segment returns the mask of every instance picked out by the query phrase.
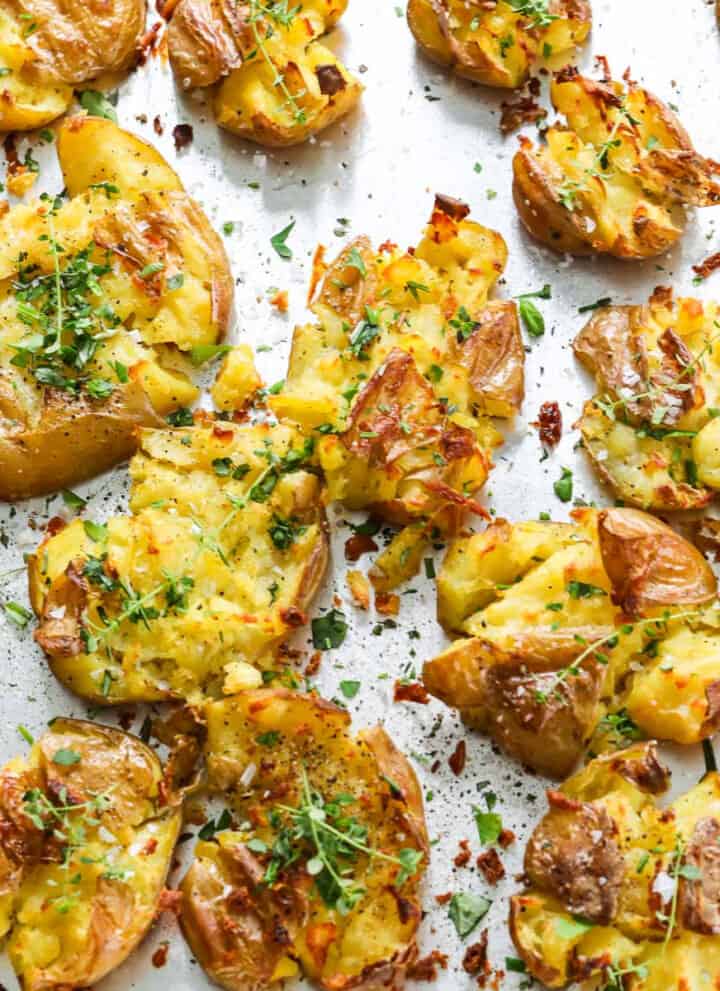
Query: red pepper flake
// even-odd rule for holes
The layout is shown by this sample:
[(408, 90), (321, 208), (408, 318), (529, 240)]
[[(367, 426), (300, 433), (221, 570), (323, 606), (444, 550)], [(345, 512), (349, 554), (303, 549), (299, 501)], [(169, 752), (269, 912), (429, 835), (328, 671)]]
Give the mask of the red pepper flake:
[(384, 593), (376, 595), (375, 601), (375, 607), (378, 613), (385, 615), (396, 616), (399, 611), (400, 600), (398, 595), (393, 593)]
[(705, 279), (711, 275), (716, 270), (720, 267), (720, 252), (716, 252), (697, 265), (692, 266), (693, 270), (699, 278)]
[(471, 858), (471, 853), (468, 839), (464, 839), (459, 842), (459, 852), (454, 859), (454, 865), (459, 868), (464, 867), (468, 864)]
[(289, 305), (288, 293), (287, 290), (278, 290), (270, 300), (271, 305), (277, 309), (280, 313), (287, 313)]
[(394, 702), (411, 702), (424, 705), (429, 703), (430, 697), (424, 685), (419, 682), (409, 682), (396, 681), (394, 687)]
[(190, 124), (185, 123), (176, 125), (173, 129), (172, 134), (176, 151), (178, 152), (189, 146), (193, 142), (194, 135), (193, 127)]
[(169, 948), (169, 941), (165, 941), (160, 944), (153, 954), (151, 959), (154, 967), (161, 968), (166, 965)]
[(143, 35), (138, 44), (138, 65), (144, 65), (150, 56), (156, 50), (159, 39), (159, 33), (162, 27), (162, 22), (160, 21), (154, 23), (150, 29)]
[(457, 745), (453, 753), (448, 760), (448, 763), (450, 768), (456, 776), (460, 775), (464, 769), (466, 761), (466, 744), (464, 740), (460, 740)]
[(173, 890), (165, 888), (161, 893), (158, 905), (158, 914), (167, 911), (179, 917), (181, 911), (182, 901), (182, 892), (178, 890)]
[(445, 905), (451, 900), (452, 896), (452, 892), (445, 892), (447, 893), (436, 895), (435, 900), (438, 905)]
[(538, 427), (540, 440), (544, 447), (555, 447), (560, 441), (562, 434), (562, 415), (557, 401), (549, 401), (542, 404), (539, 411), (538, 420), (533, 422), (532, 426)]
[(47, 523), (45, 529), (46, 535), (53, 536), (62, 531), (67, 525), (67, 521), (59, 516), (53, 516)]
[(153, 119), (153, 130), (158, 136), (162, 136), (164, 132), (164, 127), (160, 116), (156, 115)]
[(135, 714), (134, 710), (128, 710), (128, 711), (121, 713), (118, 720), (120, 727), (126, 732), (128, 732), (133, 723), (135, 718)]
[(487, 955), (488, 935), (488, 930), (486, 929), (481, 932), (480, 940), (467, 948), (462, 963), (463, 969), (472, 976), (476, 976), (482, 973), (486, 975), (490, 972), (489, 964)]
[(307, 614), (294, 605), (286, 607), (280, 611), (281, 618), (285, 625), (292, 628), (297, 628), (307, 624), (308, 620)]
[(428, 982), (436, 981), (438, 974), (438, 968), (443, 970), (447, 969), (448, 956), (437, 950), (433, 950), (430, 954), (418, 960), (407, 969), (407, 977), (413, 980)]
[(502, 849), (506, 849), (515, 842), (516, 837), (513, 831), (507, 828), (503, 828), (498, 838), (498, 843)]
[(228, 442), (233, 439), (235, 435), (234, 431), (223, 427), (219, 424), (215, 424), (213, 427), (213, 435), (216, 439)]
[(355, 562), (365, 553), (376, 551), (379, 547), (370, 536), (363, 534), (353, 534), (345, 543), (344, 552), (346, 561)]
[(311, 656), (303, 674), (307, 677), (311, 677), (317, 674), (320, 667), (322, 656), (321, 651), (315, 651)]
[(488, 884), (495, 885), (505, 877), (505, 869), (497, 851), (493, 846), (486, 851), (480, 854), (476, 860), (476, 864), (483, 874)]
[(158, 842), (156, 838), (150, 838), (146, 843), (143, 848), (141, 852), (141, 856), (150, 856), (154, 854), (157, 850)]

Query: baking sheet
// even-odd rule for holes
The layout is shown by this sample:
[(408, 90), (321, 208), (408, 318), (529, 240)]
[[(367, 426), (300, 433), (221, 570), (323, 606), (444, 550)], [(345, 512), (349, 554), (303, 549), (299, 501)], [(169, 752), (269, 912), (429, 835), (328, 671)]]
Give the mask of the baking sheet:
[[(498, 295), (508, 297), (552, 284), (553, 299), (539, 302), (548, 326), (544, 338), (527, 340), (526, 399), (522, 416), (508, 429), (483, 499), (489, 508), (508, 519), (535, 518), (541, 510), (563, 519), (569, 508), (554, 496), (552, 484), (566, 465), (574, 471), (575, 496), (602, 505), (612, 499), (591, 477), (572, 426), (591, 383), (573, 360), (568, 343), (584, 322), (576, 308), (608, 295), (617, 303), (642, 302), (658, 283), (706, 298), (720, 292), (720, 275), (695, 288), (691, 266), (720, 247), (719, 209), (697, 212), (683, 241), (670, 255), (644, 264), (560, 258), (531, 242), (520, 227), (511, 201), (511, 161), (517, 138), (502, 138), (498, 128), (501, 94), (456, 79), (418, 55), (401, 10), (390, 0), (350, 0), (350, 9), (329, 41), (367, 86), (360, 110), (307, 146), (274, 152), (261, 150), (217, 130), (204, 98), (179, 95), (165, 60), (154, 57), (119, 88), (118, 121), (158, 145), (218, 228), (233, 221), (233, 233), (225, 237), (236, 280), (236, 339), (269, 349), (257, 354), (257, 365), (269, 385), (283, 378), (293, 324), (306, 318), (304, 304), (312, 254), (318, 241), (326, 242), (331, 257), (351, 235), (367, 232), (376, 244), (388, 238), (403, 246), (417, 243), (437, 190), (468, 201), (474, 218), (503, 232), (511, 255)], [(462, 991), (477, 985), (460, 967), (465, 946), (487, 925), (492, 966), (503, 969), (506, 955), (515, 955), (506, 933), (507, 898), (517, 886), (525, 838), (543, 811), (546, 782), (493, 751), (486, 739), (463, 731), (456, 717), (438, 702), (425, 706), (392, 703), (392, 683), (441, 649), (446, 638), (435, 621), (434, 583), (421, 574), (404, 589), (397, 629), (372, 633), (379, 617), (358, 613), (347, 600), (343, 543), (349, 534), (338, 511), (334, 519), (333, 567), (317, 610), (339, 595), (352, 627), (343, 647), (325, 654), (315, 684), (330, 699), (345, 677), (363, 682), (350, 705), (356, 728), (380, 721), (412, 759), (424, 788), (430, 834), (435, 843), (424, 889), (426, 916), (420, 934), (421, 955), (438, 948), (450, 958), (434, 987)], [(633, 76), (675, 106), (701, 152), (720, 159), (720, 38), (710, 0), (593, 0), (596, 25), (581, 64), (590, 70), (593, 54), (607, 56), (616, 77), (630, 65)], [(32, 626), (20, 632), (0, 613), (0, 757), (4, 760), (25, 746), (15, 727), (22, 722), (35, 736), (57, 714), (86, 717), (87, 707), (56, 684), (32, 638)], [(164, 918), (129, 961), (98, 986), (99, 991), (204, 989), (210, 986), (170, 919)], [(24, 573), (6, 575), (40, 539), (47, 518), (67, 512), (59, 496), (0, 508), (0, 598), (27, 603)], [(479, 852), (471, 809), (488, 786), (497, 794), (503, 823), (517, 834), (517, 842), (503, 855), (508, 877), (492, 890), (474, 868), (453, 868), (459, 840), (469, 838), (474, 854)], [(434, 896), (460, 890), (486, 894), (494, 904), (475, 935), (462, 944)], [(88, 501), (85, 518), (100, 520), (126, 508), (127, 474), (123, 466), (77, 489)], [(565, 428), (561, 445), (545, 462), (532, 425), (542, 401), (559, 400)], [(699, 751), (665, 752), (676, 771), (675, 787), (697, 780), (703, 766)], [(39, 190), (60, 188), (52, 151), (37, 142), (34, 153), (41, 163)], [(282, 262), (270, 247), (270, 236), (296, 220), (289, 242), (295, 257)], [(447, 760), (461, 737), (467, 740), (468, 761), (460, 778), (448, 771)], [(170, 131), (179, 122), (192, 123), (195, 141), (177, 155)], [(269, 303), (275, 287), (289, 291), (290, 311), (283, 317)], [(170, 943), (166, 966), (156, 969), (150, 958), (164, 940)], [(0, 982), (10, 991), (18, 985), (6, 961), (0, 962)], [(523, 976), (508, 973), (499, 986), (520, 988)], [(152, 123), (156, 114), (165, 132), (158, 137)], [(96, 717), (117, 724), (118, 711)], [(307, 651), (308, 635), (304, 632), (296, 643)]]

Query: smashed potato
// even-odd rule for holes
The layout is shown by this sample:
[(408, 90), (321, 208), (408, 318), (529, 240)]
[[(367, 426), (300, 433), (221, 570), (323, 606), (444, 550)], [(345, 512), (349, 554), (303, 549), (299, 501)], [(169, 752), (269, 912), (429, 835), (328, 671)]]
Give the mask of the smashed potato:
[(658, 762), (653, 742), (595, 759), (556, 791), (548, 792), (550, 809), (530, 837), (525, 856), (526, 889), (511, 899), (511, 935), (530, 975), (550, 988), (561, 988), (577, 980), (588, 991), (621, 987), (630, 991), (675, 991), (717, 986), (720, 981), (720, 890), (716, 868), (720, 855), (720, 777), (714, 771), (666, 808), (659, 808), (654, 798), (669, 787), (670, 772)]
[(210, 977), (229, 991), (260, 991), (301, 973), (328, 990), (402, 988), (406, 969), (416, 958), (415, 934), (422, 914), (417, 889), (428, 862), (429, 846), (420, 789), (411, 766), (379, 725), (351, 737), (348, 712), (315, 696), (264, 688), (206, 706), (209, 788), (224, 797), (240, 827), (197, 845), (195, 860), (181, 886), (183, 895), (181, 924), (192, 951)]
[(73, 692), (100, 703), (186, 699), (193, 701), (262, 684), (261, 669), (272, 666), (272, 649), (288, 632), (308, 621), (305, 612), (324, 574), (328, 553), (320, 480), (306, 469), (311, 446), (287, 425), (238, 426), (224, 421), (193, 428), (142, 431), (140, 451), (130, 463), (132, 515), (112, 517), (104, 527), (77, 520), (42, 544), (29, 563), (31, 600), (40, 621), (36, 636), (56, 676)]
[(599, 394), (586, 404), (579, 424), (586, 449), (598, 474), (627, 503), (654, 510), (694, 509), (706, 506), (720, 487), (720, 420), (716, 419), (720, 402), (720, 345), (718, 304), (690, 298), (674, 299), (671, 290), (658, 288), (645, 306), (608, 306), (597, 311), (574, 341), (574, 353), (596, 377)]
[(0, 131), (24, 131), (42, 127), (63, 114), (72, 103), (73, 89), (106, 73), (117, 73), (130, 68), (136, 58), (146, 19), (146, 0), (41, 0), (4, 0), (0, 13)]
[(310, 0), (294, 8), (279, 0), (264, 3), (254, 0), (238, 6), (224, 0), (212, 3), (202, 0), (180, 0), (174, 11), (168, 32), (169, 55), (176, 77), (184, 88), (215, 86), (214, 109), (217, 122), (226, 129), (265, 146), (290, 146), (306, 140), (347, 114), (359, 100), (363, 86), (318, 39), (335, 25), (347, 6), (347, 0)]
[(665, 252), (683, 235), (684, 205), (709, 206), (720, 203), (720, 165), (698, 154), (675, 114), (661, 101), (629, 79), (624, 84), (607, 78), (597, 81), (581, 76), (569, 66), (554, 77), (551, 89), (552, 104), (567, 122), (567, 126), (553, 126), (545, 133), (546, 143), (536, 146), (524, 136), (513, 162), (514, 179), (513, 194), (519, 214), (529, 233), (558, 252), (580, 255), (608, 253), (622, 259), (650, 258)]
[(715, 575), (700, 552), (661, 521), (636, 509), (575, 510), (572, 523), (494, 521), (484, 532), (453, 543), (438, 576), (439, 618), (447, 628), (467, 635), (424, 667), (424, 683), (430, 692), (459, 710), (466, 723), (488, 734), (511, 755), (543, 773), (561, 778), (573, 769), (597, 728), (597, 743), (610, 745), (616, 729), (690, 745), (715, 733), (720, 723), (720, 614)]
[(33, 745), (28, 759), (14, 758), (0, 772), (0, 933), (23, 991), (56, 991), (93, 985), (125, 960), (147, 932), (155, 916), (182, 820), (179, 803), (164, 788), (163, 769), (155, 753), (138, 739), (123, 732), (93, 723), (62, 718), (53, 720), (48, 731)]
[(589, 0), (498, 0), (489, 4), (481, 0), (409, 0), (407, 15), (409, 26), (423, 52), (436, 62), (450, 66), (460, 75), (489, 86), (514, 89), (526, 82), (533, 66), (539, 59), (566, 54), (585, 41), (591, 29), (592, 14)]
[(214, 345), (228, 327), (233, 285), (224, 248), (198, 205), (183, 190), (179, 179), (154, 148), (105, 119), (81, 116), (66, 119), (59, 128), (57, 148), (69, 199), (47, 197), (14, 207), (0, 219), (0, 499), (13, 500), (66, 488), (127, 458), (136, 448), (138, 426), (160, 426), (161, 417), (196, 400), (198, 391), (189, 378), (182, 353)]
[(524, 395), (524, 354), (514, 302), (488, 302), (488, 294), (504, 268), (508, 249), (500, 235), (468, 219), (468, 207), (446, 197), (437, 197), (430, 223), (417, 249), (403, 253), (389, 243), (374, 251), (367, 238), (356, 238), (328, 268), (317, 262), (312, 307), (318, 322), (296, 328), (284, 388), (269, 401), (277, 415), (297, 422), (306, 433), (317, 438), (317, 455), (327, 480), (329, 497), (353, 509), (367, 508), (395, 524), (406, 527), (377, 562), (376, 580), (386, 592), (415, 571), (431, 531), (453, 532), (466, 508), (482, 512), (471, 495), (484, 484), (491, 467), (491, 450), (503, 440), (489, 418), (514, 416)]

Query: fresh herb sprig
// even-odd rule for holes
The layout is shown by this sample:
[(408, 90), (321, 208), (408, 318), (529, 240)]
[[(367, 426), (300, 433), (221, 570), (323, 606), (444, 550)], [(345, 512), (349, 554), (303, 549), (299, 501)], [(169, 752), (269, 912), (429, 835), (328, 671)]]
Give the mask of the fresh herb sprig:
[(29, 330), (17, 344), (9, 345), (15, 353), (10, 363), (30, 372), (40, 385), (62, 389), (77, 394), (83, 387), (95, 399), (107, 398), (113, 388), (112, 383), (88, 374), (88, 366), (95, 356), (102, 342), (115, 334), (122, 320), (103, 298), (100, 279), (111, 271), (108, 252), (103, 261), (92, 260), (96, 250), (94, 242), (61, 265), (65, 250), (56, 237), (53, 219), (58, 207), (57, 201), (53, 201), (46, 214), (48, 232), (39, 238), (46, 242), (53, 266), (52, 273), (42, 273), (35, 264), (21, 264), (13, 288), (17, 306), (17, 317)]
[(394, 883), (399, 888), (416, 873), (423, 859), (423, 853), (413, 848), (400, 849), (398, 856), (389, 855), (369, 845), (367, 828), (355, 817), (347, 814), (347, 809), (357, 801), (352, 795), (341, 794), (328, 802), (310, 783), (305, 766), (301, 770), (301, 790), (300, 803), (297, 807), (280, 805), (272, 812), (271, 821), (279, 830), (264, 877), (265, 884), (274, 884), (281, 871), (305, 856), (307, 872), (314, 877), (316, 886), (325, 904), (344, 913), (350, 911), (364, 897), (365, 889), (353, 878), (357, 854), (396, 865), (399, 869)]
[[(601, 664), (609, 664), (609, 657), (602, 649), (613, 649), (618, 644), (620, 636), (632, 633), (635, 628), (646, 629), (655, 627), (656, 635), (650, 635), (651, 642), (659, 639), (666, 625), (672, 621), (703, 617), (708, 610), (695, 610), (675, 613), (666, 610), (661, 616), (637, 621), (632, 624), (626, 624), (612, 633), (589, 643), (572, 663), (557, 672), (547, 689), (534, 692), (536, 700), (545, 704), (553, 694), (562, 701), (561, 688), (568, 679), (579, 675), (585, 660), (593, 654)], [(577, 637), (578, 643), (585, 644), (584, 638)], [(720, 606), (715, 606), (715, 611), (719, 610)]]
[(307, 122), (307, 114), (298, 102), (307, 92), (303, 89), (294, 95), (289, 88), (284, 74), (278, 70), (267, 47), (267, 42), (274, 36), (276, 26), (287, 29), (291, 26), (296, 15), (301, 10), (301, 6), (289, 8), (287, 0), (271, 0), (267, 3), (263, 3), (259, 0), (249, 0), (248, 19), (256, 46), (272, 74), (272, 85), (283, 94), (285, 101), (282, 106), (288, 108), (295, 123), (303, 125)]

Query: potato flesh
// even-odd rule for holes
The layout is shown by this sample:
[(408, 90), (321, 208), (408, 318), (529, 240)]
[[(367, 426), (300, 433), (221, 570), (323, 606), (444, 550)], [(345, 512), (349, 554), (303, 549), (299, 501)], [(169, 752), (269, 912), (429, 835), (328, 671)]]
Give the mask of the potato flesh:
[[(222, 694), (224, 682), (236, 687), (241, 662), (254, 672), (254, 685), (261, 683), (258, 667), (272, 667), (271, 647), (289, 631), (287, 611), (299, 605), (298, 621), (302, 622), (302, 611), (324, 571), (325, 545), (318, 478), (302, 470), (281, 476), (266, 503), (247, 499), (249, 491), (268, 469), (267, 451), (280, 458), (303, 447), (296, 432), (284, 426), (239, 428), (225, 423), (216, 431), (212, 428), (143, 432), (141, 452), (131, 461), (131, 515), (109, 519), (107, 543), (93, 542), (78, 520), (45, 543), (36, 558), (36, 607), (40, 611), (70, 564), (107, 553), (106, 566), (143, 597), (162, 587), (167, 575), (192, 579), (185, 609), (170, 609), (147, 624), (125, 621), (94, 651), (74, 656), (54, 656), (51, 662), (56, 675), (77, 693), (109, 702), (176, 697), (191, 699)], [(118, 596), (89, 583), (87, 613), (93, 625), (102, 625), (97, 610), (103, 606), (111, 617), (121, 612)], [(276, 518), (295, 521), (294, 541), (281, 550), (269, 534)], [(245, 472), (241, 479), (218, 474), (227, 462)], [(152, 607), (164, 609), (163, 592), (149, 600)], [(231, 500), (247, 500), (240, 509)], [(110, 663), (105, 647), (115, 655)]]
[[(678, 867), (678, 844), (684, 852), (690, 845), (696, 825), (709, 818), (720, 822), (720, 780), (713, 773), (670, 805), (676, 817), (668, 816), (640, 787), (613, 771), (609, 758), (597, 758), (560, 789), (571, 799), (604, 809), (617, 827), (614, 836), (626, 863), (617, 912), (609, 925), (593, 925), (584, 931), (573, 924), (574, 915), (548, 885), (547, 889), (532, 886), (512, 899), (513, 939), (530, 972), (549, 987), (564, 987), (574, 975), (576, 966), (592, 989), (604, 988), (608, 976), (602, 966), (603, 959), (618, 970), (647, 967), (631, 977), (631, 986), (634, 991), (659, 991), (671, 988), (700, 988), (720, 976), (720, 955), (717, 938), (686, 929), (681, 908), (677, 912), (672, 936), (664, 946), (664, 927), (658, 924), (652, 895), (655, 877), (660, 873), (668, 876), (670, 890)], [(552, 811), (545, 822), (552, 822)], [(554, 834), (559, 842), (563, 833)]]
[[(317, 698), (284, 691), (259, 690), (206, 706), (208, 734), (206, 747), (210, 790), (222, 793), (240, 819), (246, 819), (249, 809), (269, 811), (275, 803), (267, 803), (267, 793), (283, 794), (283, 805), (295, 806), (302, 800), (299, 766), (304, 767), (311, 785), (327, 799), (340, 794), (362, 797), (362, 806), (348, 805), (348, 815), (356, 816), (368, 830), (368, 846), (395, 855), (402, 848), (426, 849), (424, 823), (416, 836), (401, 827), (397, 814), (401, 803), (389, 798), (384, 776), (391, 774), (363, 735), (350, 736), (348, 714)], [(403, 921), (391, 889), (398, 867), (381, 859), (371, 862), (361, 852), (353, 869), (353, 877), (367, 892), (355, 908), (346, 915), (326, 905), (315, 890), (309, 890), (308, 915), (304, 924), (292, 932), (292, 945), (277, 964), (274, 979), (294, 974), (298, 963), (306, 975), (319, 981), (355, 977), (365, 969), (401, 956), (412, 942), (419, 918), (411, 911)], [(275, 836), (266, 819), (254, 819), (262, 824), (252, 831), (219, 833), (216, 843), (201, 844), (197, 855), (222, 874), (222, 850), (258, 838), (271, 845)], [(325, 954), (318, 954), (312, 935), (329, 927), (334, 932)], [(402, 896), (416, 904), (418, 876), (402, 886)], [(266, 761), (268, 747), (258, 740), (268, 733), (277, 734), (272, 745), (272, 763)], [(247, 767), (258, 769), (250, 786), (243, 784)], [(414, 776), (403, 756), (398, 755), (403, 771), (416, 784)], [(405, 794), (405, 779), (398, 774), (395, 779)], [(242, 938), (238, 936), (239, 957), (242, 961)]]
[(241, 344), (234, 347), (225, 357), (211, 389), (211, 394), (215, 405), (218, 409), (229, 412), (243, 408), (263, 384), (255, 367), (252, 349), (247, 344)]
[[(193, 403), (200, 393), (189, 377), (190, 364), (181, 356), (195, 347), (214, 345), (227, 329), (233, 284), (222, 244), (198, 206), (182, 190), (178, 178), (153, 148), (107, 120), (82, 116), (69, 119), (58, 129), (58, 155), (71, 199), (62, 201), (49, 215), (47, 203), (38, 201), (16, 206), (0, 220), (0, 440), (5, 479), (0, 474), (0, 496), (10, 500), (37, 494), (90, 477), (133, 452), (136, 425), (157, 426), (160, 416)], [(46, 386), (34, 373), (25, 347), (36, 348), (39, 337), (57, 332), (53, 276), (56, 266), (61, 278), (71, 265), (108, 268), (74, 281), (80, 292), (73, 302), (87, 307), (88, 335), (103, 335), (88, 360), (74, 366), (55, 361)], [(75, 438), (84, 454), (58, 481), (50, 465), (57, 452), (49, 449), (54, 430), (58, 438)], [(46, 279), (41, 295), (31, 297), (41, 316), (28, 315), (27, 302), (19, 298), (18, 281), (34, 289), (34, 279)], [(115, 416), (115, 450), (111, 453), (100, 423)], [(44, 365), (50, 349), (45, 345), (39, 348), (38, 365)], [(63, 330), (63, 344), (72, 341), (67, 320)], [(56, 241), (62, 249), (57, 260), (49, 248)], [(93, 408), (99, 415), (92, 423)]]
[(0, 67), (11, 70), (0, 79), (0, 131), (25, 130), (43, 126), (61, 115), (72, 102), (73, 88), (61, 82), (44, 79), (34, 66), (35, 54), (24, 39), (20, 23), (10, 16), (8, 11), (0, 10)]
[[(186, 376), (171, 368), (163, 366), (163, 354), (147, 346), (170, 342), (185, 350), (200, 344), (215, 343), (218, 329), (212, 319), (212, 303), (207, 288), (207, 270), (191, 237), (186, 236), (181, 246), (183, 286), (156, 299), (145, 290), (142, 283), (117, 257), (109, 259), (113, 270), (99, 280), (103, 295), (95, 301), (97, 305), (107, 304), (124, 323), (98, 350), (86, 367), (88, 376), (107, 379), (118, 388), (122, 383), (112, 366), (118, 361), (143, 383), (157, 412), (163, 414), (178, 406), (191, 405), (199, 392)], [(17, 301), (8, 278), (0, 287), (0, 335), (4, 346), (0, 354), (0, 372), (7, 385), (21, 396), (20, 407), (28, 424), (35, 424), (41, 413), (41, 393), (31, 372), (12, 364), (13, 345), (21, 345), (29, 327), (17, 317)], [(62, 207), (54, 222), (55, 237), (74, 254), (85, 248), (90, 239), (83, 236), (95, 217), (107, 217), (109, 211), (101, 201), (104, 193), (95, 193), (86, 199), (87, 219), (79, 215), (77, 201), (71, 201), (67, 215)], [(28, 264), (35, 264), (44, 275), (54, 271), (45, 242), (21, 237), (21, 243), (27, 244)], [(3, 244), (12, 243), (16, 229), (12, 213), (8, 217), (8, 231), (0, 234)], [(99, 264), (106, 264), (106, 253), (97, 247), (92, 257)], [(163, 210), (163, 199), (158, 196), (147, 207)]]
[[(720, 487), (718, 427), (713, 414), (720, 401), (720, 352), (717, 339), (718, 307), (716, 303), (688, 298), (681, 298), (664, 304), (651, 300), (647, 306), (633, 308), (632, 328), (643, 340), (648, 359), (648, 379), (657, 374), (664, 356), (658, 340), (671, 329), (683, 343), (691, 355), (700, 397), (666, 428), (662, 420), (664, 412), (670, 408), (666, 394), (648, 381), (638, 381), (636, 387), (620, 392), (611, 387), (587, 404), (580, 425), (585, 445), (599, 471), (610, 483), (618, 496), (629, 504), (654, 510), (702, 507), (711, 499), (711, 490)], [(648, 396), (653, 412), (661, 419), (658, 425), (668, 436), (647, 436), (653, 424), (626, 415), (625, 408), (635, 395)], [(691, 381), (680, 372), (670, 378), (682, 386)]]
[[(454, 542), (438, 575), (439, 615), (449, 628), (519, 656), (548, 652), (567, 630), (579, 633), (577, 655), (597, 637), (619, 633), (615, 647), (599, 646), (597, 651), (607, 659), (605, 683), (598, 700), (597, 718), (623, 708), (647, 736), (694, 744), (711, 734), (717, 714), (711, 698), (720, 677), (717, 642), (717, 604), (677, 606), (668, 610), (647, 608), (643, 616), (671, 614), (665, 629), (633, 621), (613, 601), (614, 590), (604, 566), (597, 536), (597, 512), (586, 510), (576, 513), (575, 525), (536, 522), (510, 524), (500, 521), (481, 534)], [(474, 682), (461, 680), (445, 685), (441, 696), (473, 723), (478, 723)], [(472, 641), (461, 640), (430, 663), (433, 679), (442, 679), (443, 662), (449, 678), (458, 679), (458, 657)], [(570, 582), (578, 582), (606, 593), (572, 596)], [(533, 764), (532, 752), (522, 758)], [(645, 650), (653, 639), (657, 649)], [(589, 737), (594, 726), (585, 727)]]
[[(117, 731), (61, 718), (33, 748), (27, 760), (13, 759), (0, 774), (11, 790), (15, 779), (41, 789), (48, 773), (86, 801), (97, 795), (108, 795), (107, 811), (70, 813), (70, 820), (85, 828), (85, 839), (71, 852), (68, 862), (26, 862), (20, 882), (2, 900), (0, 926), (12, 964), (27, 991), (93, 983), (124, 960), (152, 923), (181, 823), (178, 809), (160, 810), (159, 791), (162, 769), (154, 753), (137, 740)], [(61, 751), (80, 756), (76, 764), (62, 767), (51, 763), (53, 755)], [(102, 876), (110, 872), (127, 872), (115, 878)], [(50, 846), (43, 844), (47, 856), (52, 856)]]
[(505, 1), (501, 0), (490, 10), (483, 9), (479, 4), (451, 0), (441, 8), (442, 14), (427, 0), (411, 0), (408, 14), (409, 22), (417, 41), (426, 53), (437, 61), (453, 65), (458, 73), (492, 86), (517, 89), (527, 78), (531, 67), (541, 54), (548, 52), (554, 56), (563, 55), (585, 40), (590, 30), (590, 20), (577, 20), (559, 16), (544, 28), (528, 30), (530, 22)]

